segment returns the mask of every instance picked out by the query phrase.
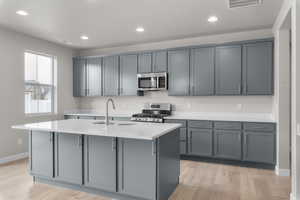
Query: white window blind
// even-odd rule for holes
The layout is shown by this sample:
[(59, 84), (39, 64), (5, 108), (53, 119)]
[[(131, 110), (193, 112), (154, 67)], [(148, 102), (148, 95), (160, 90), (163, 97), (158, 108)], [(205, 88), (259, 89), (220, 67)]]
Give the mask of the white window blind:
[(54, 82), (55, 79), (54, 74), (54, 70), (55, 58), (52, 56), (48, 56), (29, 52), (25, 52), (25, 114), (33, 114), (54, 113), (54, 96), (56, 88)]

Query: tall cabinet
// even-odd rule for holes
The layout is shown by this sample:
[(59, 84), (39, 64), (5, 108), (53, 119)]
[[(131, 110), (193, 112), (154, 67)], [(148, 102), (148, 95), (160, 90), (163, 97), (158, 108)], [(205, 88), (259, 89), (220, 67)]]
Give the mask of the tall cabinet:
[(137, 55), (133, 54), (131, 55), (124, 55), (120, 56), (120, 95), (125, 96), (132, 96), (137, 95)]
[(168, 89), (169, 87), (168, 94), (171, 96), (188, 96), (189, 94), (189, 50), (187, 49), (182, 49), (178, 50), (168, 51), (168, 72), (169, 79)]

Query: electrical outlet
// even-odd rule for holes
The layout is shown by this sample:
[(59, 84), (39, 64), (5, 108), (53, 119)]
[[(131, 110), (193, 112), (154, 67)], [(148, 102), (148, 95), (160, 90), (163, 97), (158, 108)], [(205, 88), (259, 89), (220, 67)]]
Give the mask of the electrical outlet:
[(17, 140), (17, 144), (20, 145), (24, 144), (23, 143), (23, 142), (22, 138), (18, 138)]

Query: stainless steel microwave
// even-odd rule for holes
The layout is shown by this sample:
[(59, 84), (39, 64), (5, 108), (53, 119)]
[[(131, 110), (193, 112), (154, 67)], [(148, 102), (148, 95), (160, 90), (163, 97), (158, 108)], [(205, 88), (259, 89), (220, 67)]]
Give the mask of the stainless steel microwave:
[(164, 73), (150, 73), (138, 74), (137, 76), (138, 86), (138, 90), (143, 91), (148, 91), (163, 90), (167, 90), (167, 86), (168, 80), (167, 72), (162, 72)]

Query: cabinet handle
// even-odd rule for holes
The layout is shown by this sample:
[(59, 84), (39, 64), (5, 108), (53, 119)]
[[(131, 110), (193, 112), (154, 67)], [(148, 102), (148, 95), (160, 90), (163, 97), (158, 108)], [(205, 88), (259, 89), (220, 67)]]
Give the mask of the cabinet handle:
[(152, 141), (152, 155), (155, 155), (156, 153), (156, 141), (154, 141), (156, 140)]
[(112, 151), (114, 152), (116, 149), (116, 139), (114, 138), (112, 138)]

